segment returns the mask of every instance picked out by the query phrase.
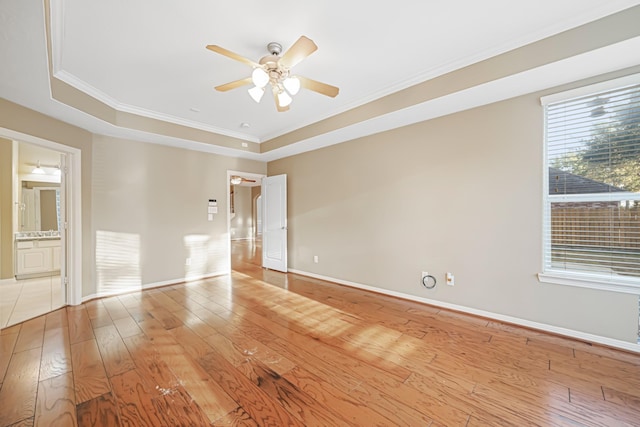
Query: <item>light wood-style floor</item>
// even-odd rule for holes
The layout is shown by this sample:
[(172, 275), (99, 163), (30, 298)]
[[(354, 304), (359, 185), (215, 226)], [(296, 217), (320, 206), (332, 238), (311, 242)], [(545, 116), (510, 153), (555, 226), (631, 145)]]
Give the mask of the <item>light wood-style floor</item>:
[(20, 280), (7, 280), (0, 282), (0, 328), (4, 328), (47, 313), (63, 306), (63, 297), (61, 280), (60, 275), (37, 278)]
[(299, 276), (262, 270), (252, 253), (251, 242), (234, 242), (234, 274), (207, 280), (92, 301), (79, 306), (65, 308), (0, 331), (0, 426), (195, 426), (218, 425), (277, 426), (475, 426), (482, 425), (601, 426), (640, 425), (640, 356)]

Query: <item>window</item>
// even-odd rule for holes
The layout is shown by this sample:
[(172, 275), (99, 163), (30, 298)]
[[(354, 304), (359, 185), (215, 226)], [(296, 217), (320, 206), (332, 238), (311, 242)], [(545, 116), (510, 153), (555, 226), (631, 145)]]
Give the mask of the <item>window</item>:
[(543, 273), (539, 275), (541, 281), (591, 287), (640, 294), (640, 74), (597, 85), (543, 98), (545, 117), (545, 138), (546, 158)]

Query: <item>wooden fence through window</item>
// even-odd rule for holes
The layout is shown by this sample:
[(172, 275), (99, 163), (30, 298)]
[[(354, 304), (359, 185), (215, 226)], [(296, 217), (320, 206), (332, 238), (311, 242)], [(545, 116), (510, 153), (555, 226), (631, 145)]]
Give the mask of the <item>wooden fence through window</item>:
[(592, 202), (588, 203), (552, 203), (551, 210), (552, 246), (581, 247), (592, 249), (604, 248), (636, 251), (640, 251), (640, 202), (636, 202), (631, 206), (622, 206), (617, 202)]

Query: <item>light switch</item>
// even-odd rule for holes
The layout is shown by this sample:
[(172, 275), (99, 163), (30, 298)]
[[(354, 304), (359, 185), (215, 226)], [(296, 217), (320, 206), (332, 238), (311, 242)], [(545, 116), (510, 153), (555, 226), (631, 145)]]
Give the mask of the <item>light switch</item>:
[(208, 199), (208, 210), (207, 208), (208, 216), (208, 221), (212, 221), (213, 219), (213, 215), (217, 213), (218, 213), (217, 203), (217, 199)]

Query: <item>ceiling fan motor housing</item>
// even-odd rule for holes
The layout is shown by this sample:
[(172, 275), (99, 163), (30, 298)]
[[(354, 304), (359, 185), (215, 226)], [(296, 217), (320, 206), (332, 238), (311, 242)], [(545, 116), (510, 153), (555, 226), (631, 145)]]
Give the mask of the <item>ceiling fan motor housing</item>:
[(282, 51), (282, 46), (276, 42), (271, 42), (266, 46), (271, 55), (263, 56), (258, 63), (263, 66), (269, 77), (271, 82), (276, 84), (280, 83), (289, 76), (289, 70), (279, 64), (279, 56)]
[(282, 45), (276, 42), (271, 42), (267, 45), (267, 49), (270, 54), (276, 56), (281, 54), (282, 50)]

